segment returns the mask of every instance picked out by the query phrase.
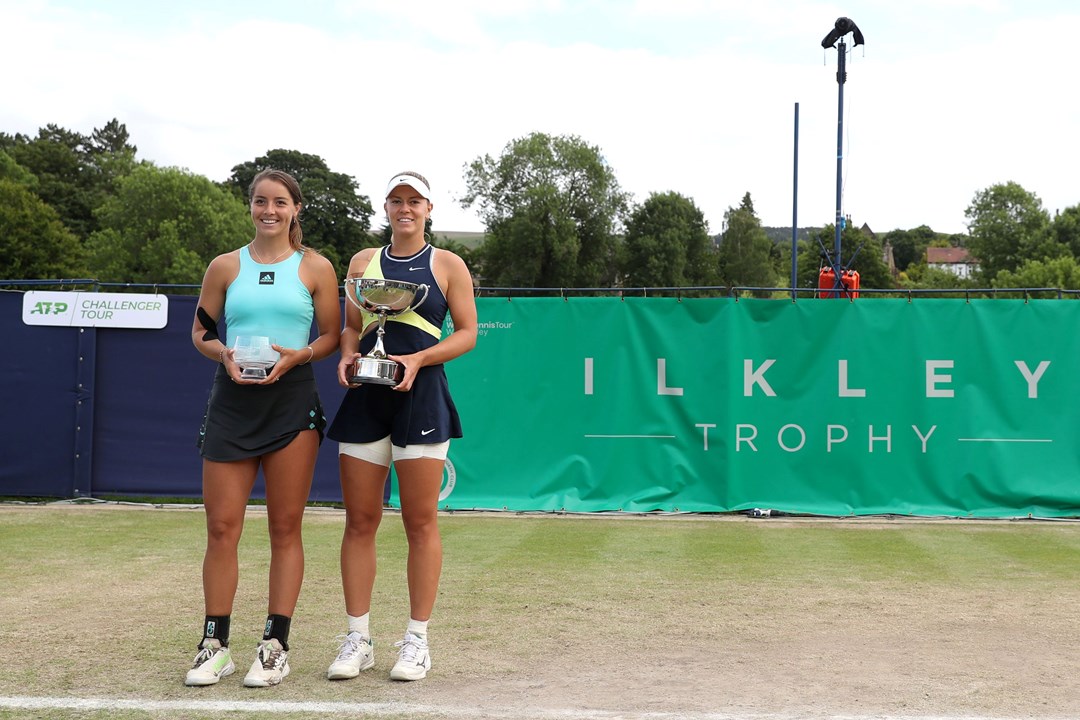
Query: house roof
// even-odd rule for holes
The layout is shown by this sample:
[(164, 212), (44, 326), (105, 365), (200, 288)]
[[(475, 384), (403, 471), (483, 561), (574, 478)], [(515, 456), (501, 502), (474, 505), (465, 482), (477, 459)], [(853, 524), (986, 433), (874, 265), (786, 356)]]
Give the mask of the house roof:
[(972, 263), (975, 262), (966, 248), (954, 247), (941, 248), (939, 247), (927, 247), (927, 264), (949, 264)]

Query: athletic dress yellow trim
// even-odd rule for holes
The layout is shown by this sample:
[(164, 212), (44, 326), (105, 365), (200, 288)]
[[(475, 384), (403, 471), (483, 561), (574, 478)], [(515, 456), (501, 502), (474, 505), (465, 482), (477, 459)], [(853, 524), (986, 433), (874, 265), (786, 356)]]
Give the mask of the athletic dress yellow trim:
[[(416, 309), (412, 309), (398, 315), (388, 316), (387, 321), (407, 324), (418, 328), (428, 333), (437, 339), (441, 339), (441, 326), (437, 326), (418, 313)], [(402, 278), (388, 278), (383, 274), (381, 259), (383, 253), (379, 252), (369, 263), (362, 276), (363, 278), (404, 280), (421, 284), (419, 279), (414, 280), (409, 276)], [(377, 323), (379, 316), (361, 309), (362, 321), (362, 327), (365, 332), (372, 323)], [(411, 269), (405, 271), (411, 274), (420, 269), (418, 263), (413, 263)], [(433, 282), (428, 288), (429, 293), (434, 289), (438, 289), (438, 284)], [(432, 246), (426, 245), (419, 255), (423, 255), (428, 249), (434, 250)], [(427, 300), (423, 300), (423, 305), (427, 305)], [(431, 258), (435, 257), (432, 251)], [(420, 307), (425, 310), (429, 308)], [(432, 272), (432, 281), (434, 276)]]
[[(390, 436), (393, 444), (399, 447), (418, 444), (435, 444), (462, 437), (460, 419), (450, 393), (444, 364), (421, 367), (409, 392), (397, 391), (386, 385), (368, 384), (347, 390), (327, 432), (328, 437), (338, 442), (368, 443)], [(433, 266), (436, 249), (426, 243), (422, 250), (406, 258), (390, 255), (390, 245), (383, 247), (369, 264), (364, 276), (428, 284), (428, 298), (418, 308), (389, 319), (383, 341), (389, 355), (408, 355), (433, 346), (441, 340), (441, 329), (449, 311), (448, 303), (435, 278)], [(366, 353), (374, 347), (376, 332), (369, 332), (360, 339), (359, 352)]]

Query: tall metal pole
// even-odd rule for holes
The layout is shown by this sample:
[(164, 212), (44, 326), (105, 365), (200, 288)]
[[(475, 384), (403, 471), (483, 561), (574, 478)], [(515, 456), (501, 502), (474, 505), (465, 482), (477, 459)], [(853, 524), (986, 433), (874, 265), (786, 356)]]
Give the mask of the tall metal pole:
[(793, 205), (791, 251), (791, 290), (793, 302), (797, 299), (797, 261), (798, 203), (798, 170), (799, 148), (799, 105), (797, 101), (794, 105), (794, 150), (793, 173)]
[(843, 115), (844, 85), (846, 81), (846, 46), (842, 38), (837, 45), (838, 55), (838, 63), (837, 80), (839, 89), (838, 96), (837, 164), (836, 187), (836, 206), (834, 255), (832, 261), (835, 277), (834, 288), (839, 289), (843, 287), (841, 271), (842, 193), (843, 126)]

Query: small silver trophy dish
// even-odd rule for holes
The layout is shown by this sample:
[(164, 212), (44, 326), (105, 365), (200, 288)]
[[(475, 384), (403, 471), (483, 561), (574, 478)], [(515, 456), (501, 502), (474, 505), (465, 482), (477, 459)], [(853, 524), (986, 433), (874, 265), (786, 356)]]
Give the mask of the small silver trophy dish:
[(428, 285), (386, 279), (351, 276), (345, 280), (345, 294), (349, 301), (359, 309), (377, 316), (377, 335), (375, 345), (369, 353), (357, 359), (348, 380), (352, 384), (370, 383), (396, 386), (401, 380), (402, 368), (400, 364), (387, 358), (383, 341), (387, 317), (399, 315), (417, 307), (426, 300), (429, 289)]
[(280, 354), (271, 347), (274, 342), (272, 338), (265, 336), (252, 336), (242, 335), (236, 337), (233, 346), (234, 353), (233, 358), (241, 369), (241, 379), (262, 380), (266, 379), (269, 369), (279, 360)]

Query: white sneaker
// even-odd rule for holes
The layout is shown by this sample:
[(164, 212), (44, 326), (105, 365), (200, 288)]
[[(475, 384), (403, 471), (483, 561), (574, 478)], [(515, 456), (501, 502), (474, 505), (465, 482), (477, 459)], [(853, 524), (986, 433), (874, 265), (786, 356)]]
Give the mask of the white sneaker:
[(426, 639), (407, 632), (403, 640), (395, 643), (395, 647), (400, 647), (399, 659), (392, 668), (390, 675), (391, 679), (396, 680), (412, 681), (424, 678), (431, 667), (431, 660), (428, 645)]
[(287, 660), (288, 654), (277, 639), (273, 639), (261, 641), (258, 647), (256, 659), (244, 679), (244, 686), (249, 687), (267, 687), (279, 684), (289, 674), (290, 670)]
[(357, 632), (351, 632), (345, 636), (341, 636), (342, 642), (338, 655), (327, 671), (327, 678), (333, 680), (355, 678), (362, 671), (374, 666), (373, 644), (371, 640)]
[(199, 647), (199, 651), (194, 660), (192, 667), (186, 674), (185, 685), (190, 686), (205, 686), (218, 683), (221, 678), (232, 674), (235, 670), (235, 666), (231, 658), (229, 648), (222, 646), (219, 640), (210, 638), (204, 638)]

